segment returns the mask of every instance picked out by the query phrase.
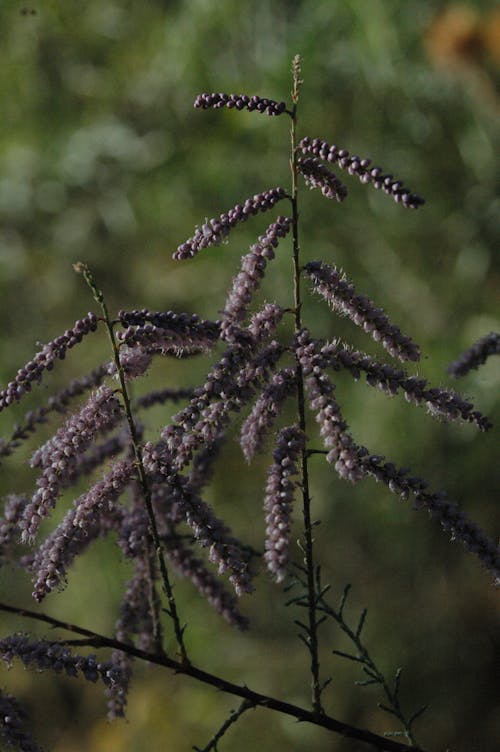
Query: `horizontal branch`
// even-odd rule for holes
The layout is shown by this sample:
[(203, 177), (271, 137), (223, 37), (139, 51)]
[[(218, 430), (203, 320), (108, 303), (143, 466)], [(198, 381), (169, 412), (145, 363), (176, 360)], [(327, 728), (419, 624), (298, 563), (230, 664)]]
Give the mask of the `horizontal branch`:
[(168, 668), (176, 673), (190, 676), (223, 692), (243, 698), (253, 705), (267, 708), (293, 717), (302, 722), (306, 722), (322, 727), (346, 737), (369, 744), (378, 749), (390, 752), (424, 752), (422, 748), (409, 746), (342, 722), (328, 715), (315, 713), (300, 707), (254, 691), (245, 686), (240, 686), (190, 664), (183, 664), (164, 655), (151, 653), (133, 646), (70, 623), (59, 620), (48, 615), (17, 607), (8, 604), (0, 603), (0, 611), (6, 612), (45, 623), (52, 627), (66, 630), (87, 637), (89, 646), (115, 649), (141, 660)]

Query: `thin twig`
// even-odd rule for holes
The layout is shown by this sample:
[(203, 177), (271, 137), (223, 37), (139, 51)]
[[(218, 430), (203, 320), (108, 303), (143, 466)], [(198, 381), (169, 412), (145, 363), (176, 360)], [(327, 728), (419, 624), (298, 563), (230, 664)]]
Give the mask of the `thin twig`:
[(213, 750), (217, 752), (217, 744), (226, 732), (241, 716), (246, 710), (255, 707), (252, 703), (247, 700), (243, 700), (238, 709), (231, 711), (229, 716), (206, 746), (202, 749), (197, 747), (193, 747), (194, 752), (209, 752)]

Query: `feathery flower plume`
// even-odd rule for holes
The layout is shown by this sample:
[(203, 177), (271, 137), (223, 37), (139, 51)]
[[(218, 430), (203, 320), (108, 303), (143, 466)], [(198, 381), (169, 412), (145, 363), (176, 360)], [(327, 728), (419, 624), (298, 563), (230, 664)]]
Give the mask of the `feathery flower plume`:
[(250, 216), (267, 211), (272, 208), (287, 195), (283, 188), (277, 187), (255, 195), (245, 201), (243, 205), (238, 204), (218, 217), (206, 221), (202, 226), (197, 228), (193, 236), (179, 246), (172, 258), (179, 260), (195, 256), (200, 250), (214, 245), (218, 246), (229, 233), (238, 223), (246, 221)]
[(5, 744), (22, 752), (42, 752), (41, 748), (35, 741), (32, 736), (24, 727), (25, 721), (25, 714), (16, 699), (11, 695), (0, 690), (0, 734)]
[(9, 440), (0, 439), (0, 457), (9, 455), (25, 440), (36, 431), (37, 427), (47, 422), (47, 418), (52, 412), (65, 413), (69, 404), (75, 397), (80, 396), (91, 389), (100, 385), (108, 372), (108, 365), (102, 365), (85, 376), (73, 379), (65, 389), (48, 399), (46, 405), (29, 411), (24, 417), (22, 423), (16, 425)]
[(134, 643), (133, 637), (137, 637), (139, 646), (142, 650), (150, 650), (154, 647), (153, 622), (151, 617), (149, 595), (149, 568), (146, 560), (142, 557), (134, 558), (134, 575), (127, 583), (120, 607), (120, 616), (115, 628), (117, 640), (127, 643)]
[(108, 532), (122, 521), (123, 516), (120, 510), (116, 509), (115, 503), (136, 474), (135, 464), (130, 460), (121, 460), (116, 463), (110, 472), (105, 475), (103, 479), (75, 500), (73, 508), (67, 513), (62, 521), (37, 550), (33, 559), (32, 570), (35, 575), (35, 584), (32, 596), (37, 602), (41, 602), (45, 595), (56, 588), (61, 588), (66, 582), (66, 573), (76, 557), (80, 554), (99, 536)]
[(105, 688), (105, 695), (107, 698), (107, 703), (108, 711), (107, 716), (109, 721), (113, 721), (119, 718), (125, 718), (125, 709), (127, 704), (128, 692), (132, 673), (131, 664), (132, 660), (130, 656), (119, 650), (114, 650), (111, 654), (111, 663), (113, 670), (121, 676), (121, 681), (112, 683)]
[(225, 589), (221, 582), (209, 571), (202, 560), (194, 556), (193, 552), (187, 547), (182, 542), (178, 537), (171, 537), (166, 545), (167, 558), (181, 575), (192, 582), (198, 591), (217, 612), (231, 625), (243, 630), (248, 627), (248, 619), (241, 614), (237, 607), (237, 602), (235, 597)]
[(344, 200), (347, 195), (347, 189), (334, 173), (329, 170), (315, 158), (308, 158), (304, 159), (300, 158), (298, 162), (298, 167), (304, 178), (307, 185), (313, 189), (319, 189), (326, 198), (340, 202)]
[[(121, 348), (119, 352), (119, 359), (121, 368), (123, 371), (126, 381), (130, 381), (145, 374), (151, 364), (152, 358), (152, 354), (139, 344), (134, 346)], [(108, 373), (118, 379), (118, 371), (115, 362), (110, 362), (108, 368)]]
[(199, 450), (194, 457), (191, 466), (188, 478), (190, 487), (198, 492), (210, 481), (213, 475), (215, 462), (219, 455), (221, 447), (226, 437), (221, 433), (211, 442)]
[(226, 527), (213, 513), (210, 507), (190, 488), (187, 480), (182, 476), (178, 476), (167, 478), (174, 499), (184, 512), (186, 521), (191, 528), (196, 539), (202, 546), (209, 548), (209, 560), (217, 566), (219, 575), (230, 571), (229, 579), (237, 595), (241, 596), (244, 592), (252, 592), (253, 588), (247, 559), (236, 545), (226, 542)]
[[(161, 435), (163, 442), (163, 452), (170, 452), (170, 463), (180, 471), (191, 459), (194, 451), (202, 445), (213, 441), (226, 427), (231, 411), (238, 410), (253, 396), (254, 388), (250, 383), (244, 381), (244, 373), (260, 343), (248, 330), (240, 330), (240, 334), (210, 371), (203, 386), (195, 390), (194, 395), (186, 407), (174, 416), (171, 423), (162, 430)], [(264, 337), (277, 317), (277, 312), (275, 308), (266, 307), (253, 321), (253, 328), (258, 330)]]
[(82, 340), (85, 335), (97, 330), (97, 317), (91, 312), (75, 322), (74, 326), (63, 334), (48, 343), (23, 367), (19, 369), (14, 380), (10, 382), (4, 390), (0, 391), (0, 411), (12, 403), (20, 400), (26, 393), (31, 391), (33, 382), (40, 383), (44, 371), (52, 369), (57, 359), (64, 359), (67, 350), (73, 347)]
[(371, 476), (387, 485), (392, 492), (401, 496), (405, 501), (412, 493), (414, 497), (414, 508), (426, 508), (431, 516), (439, 521), (443, 529), (450, 532), (452, 540), (460, 540), (468, 550), (477, 555), (484, 566), (494, 575), (496, 583), (500, 585), (500, 548), (472, 521), (461, 511), (456, 503), (449, 500), (444, 492), (433, 493), (426, 491), (427, 484), (425, 480), (415, 476), (409, 476), (409, 471), (405, 468), (398, 469), (393, 463), (383, 461), (383, 456), (366, 454), (361, 460), (361, 465), (364, 473)]
[(69, 418), (66, 422), (47, 443), (34, 453), (31, 462), (32, 467), (42, 467), (42, 473), (37, 482), (37, 489), (30, 503), (26, 508), (21, 524), (23, 541), (33, 540), (37, 532), (42, 518), (47, 516), (56, 503), (58, 497), (66, 484), (66, 479), (75, 467), (78, 456), (88, 448), (97, 434), (110, 429), (123, 417), (120, 403), (108, 386), (101, 386), (89, 399), (79, 412)]
[(222, 521), (215, 516), (209, 505), (204, 502), (190, 485), (188, 478), (176, 473), (168, 453), (162, 455), (162, 451), (150, 443), (145, 443), (143, 451), (143, 460), (146, 471), (154, 476), (162, 474), (172, 503), (181, 511), (187, 524), (191, 527), (195, 538), (202, 547), (210, 548), (209, 558), (211, 562), (217, 565), (219, 574), (230, 571), (229, 579), (234, 588), (237, 595), (252, 591), (251, 578), (247, 559), (233, 539), (228, 540), (227, 528)]
[(207, 93), (202, 93), (195, 98), (194, 107), (200, 109), (207, 109), (211, 108), (218, 109), (224, 107), (230, 109), (254, 111), (272, 116), (277, 116), (286, 112), (286, 103), (266, 98), (262, 98), (256, 95), (250, 96), (243, 94)]
[(253, 396), (253, 390), (258, 387), (261, 383), (266, 383), (270, 378), (273, 372), (286, 349), (281, 343), (273, 340), (270, 344), (258, 352), (241, 370), (236, 379), (236, 385), (246, 396), (247, 392), (249, 397)]
[(291, 395), (296, 385), (297, 378), (295, 368), (287, 367), (275, 373), (256, 401), (249, 415), (242, 425), (240, 437), (240, 444), (246, 460), (250, 462), (256, 452), (261, 449), (266, 436), (286, 399)]
[(404, 207), (414, 209), (425, 203), (424, 199), (417, 195), (412, 193), (404, 186), (402, 181), (395, 179), (392, 174), (383, 174), (381, 167), (371, 167), (371, 160), (361, 158), (355, 155), (350, 156), (348, 150), (340, 149), (335, 145), (331, 145), (317, 138), (313, 139), (306, 137), (300, 141), (299, 146), (304, 154), (310, 154), (327, 162), (336, 163), (342, 169), (346, 170), (352, 175), (356, 175), (362, 183), (370, 183), (377, 189), (381, 189)]
[(28, 502), (27, 496), (13, 494), (9, 494), (5, 499), (3, 518), (0, 519), (0, 565), (9, 547), (18, 542), (19, 534), (19, 523)]
[(399, 327), (391, 325), (386, 314), (367, 297), (360, 295), (356, 295), (354, 285), (334, 267), (320, 261), (314, 261), (305, 265), (303, 272), (313, 280), (313, 289), (323, 297), (333, 310), (348, 317), (357, 325), (361, 327), (377, 341), (394, 357), (404, 361), (408, 360), (417, 361), (420, 355), (418, 346), (407, 336), (402, 334)]
[(221, 329), (221, 335), (223, 339), (232, 340), (232, 333), (234, 326), (239, 324), (245, 317), (247, 309), (264, 275), (266, 265), (268, 261), (273, 259), (275, 255), (274, 250), (279, 242), (279, 238), (283, 237), (289, 232), (292, 220), (289, 218), (280, 216), (275, 223), (270, 224), (265, 233), (259, 237), (258, 242), (252, 246), (250, 253), (242, 257), (241, 270), (234, 279), (224, 308)]
[(173, 354), (178, 357), (212, 349), (219, 336), (220, 328), (220, 323), (200, 319), (197, 315), (177, 314), (171, 311), (163, 312), (150, 312), (144, 309), (141, 311), (119, 312), (120, 321), (125, 329), (117, 332), (118, 340), (132, 348), (140, 344), (148, 353), (161, 352), (165, 354)]
[(339, 406), (334, 397), (335, 387), (324, 372), (326, 364), (320, 352), (317, 343), (311, 340), (307, 331), (303, 330), (298, 336), (296, 353), (304, 374), (306, 389), (309, 397), (311, 408), (316, 414), (316, 420), (320, 427), (320, 431), (325, 447), (330, 449), (326, 459), (331, 464), (335, 463), (335, 468), (341, 477), (355, 482), (363, 476), (360, 466), (360, 459), (366, 451), (357, 446), (349, 433), (347, 424), (343, 417)]
[(367, 383), (372, 386), (377, 386), (388, 394), (393, 395), (402, 390), (407, 401), (418, 405), (425, 404), (431, 415), (449, 420), (461, 419), (468, 422), (474, 422), (483, 432), (491, 427), (489, 420), (478, 411), (474, 409), (473, 405), (452, 390), (436, 388), (429, 388), (427, 380), (414, 376), (409, 376), (406, 372), (378, 362), (365, 353), (348, 348), (339, 346), (338, 341), (321, 347), (321, 353), (325, 358), (325, 363), (338, 370), (342, 368), (348, 370), (355, 379), (359, 379), (361, 371), (365, 373)]
[(120, 671), (109, 662), (98, 662), (94, 655), (83, 656), (73, 655), (70, 649), (63, 643), (54, 641), (42, 640), (30, 641), (25, 635), (17, 634), (0, 639), (0, 657), (10, 667), (15, 657), (20, 659), (26, 667), (41, 670), (48, 669), (74, 677), (82, 676), (89, 681), (94, 682), (101, 679), (106, 686), (123, 680)]
[(478, 340), (469, 348), (455, 361), (451, 363), (447, 370), (450, 375), (455, 378), (466, 375), (470, 370), (479, 368), (491, 355), (500, 354), (500, 333), (491, 332), (491, 333)]
[(282, 319), (284, 311), (279, 305), (272, 303), (265, 303), (261, 310), (255, 313), (251, 318), (247, 331), (255, 343), (260, 343), (270, 337), (274, 332)]
[(287, 570), (289, 557), (289, 538), (294, 494), (296, 483), (291, 477), (298, 474), (297, 460), (305, 444), (305, 437), (297, 425), (284, 428), (279, 432), (276, 443), (276, 447), (273, 453), (274, 461), (269, 470), (264, 503), (264, 508), (266, 516), (266, 535), (264, 559), (269, 570), (277, 582), (281, 582), (285, 578)]

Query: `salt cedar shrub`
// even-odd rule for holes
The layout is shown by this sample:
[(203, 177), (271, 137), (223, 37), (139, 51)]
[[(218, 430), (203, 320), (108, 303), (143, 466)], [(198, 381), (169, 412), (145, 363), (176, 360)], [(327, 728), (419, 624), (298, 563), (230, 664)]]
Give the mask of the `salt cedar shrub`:
[[(99, 308), (43, 347), (0, 393), (0, 411), (20, 400), (91, 331), (107, 331), (113, 359), (74, 381), (44, 404), (33, 407), (9, 438), (0, 441), (0, 457), (20, 450), (54, 414), (63, 416), (63, 423), (31, 457), (31, 466), (40, 472), (34, 490), (13, 491), (6, 498), (0, 526), (0, 563), (17, 562), (34, 581), (33, 597), (37, 603), (70, 584), (72, 564), (99, 538), (112, 539), (132, 566), (133, 575), (125, 585), (113, 636), (107, 636), (11, 604), (0, 603), (0, 610), (43, 622), (63, 632), (59, 640), (32, 639), (20, 634), (0, 638), (0, 656), (8, 666), (18, 658), (28, 667), (104, 681), (110, 719), (124, 716), (129, 686), (138, 660), (173, 670), (240, 698), (241, 704), (219, 728), (204, 749), (215, 749), (224, 733), (248, 708), (265, 707), (382, 750), (418, 750), (413, 726), (423, 709), (406, 713), (399, 698), (400, 673), (392, 683), (377, 666), (362, 638), (366, 609), (355, 626), (344, 615), (347, 587), (337, 608), (330, 605), (314, 546), (310, 485), (313, 463), (325, 459), (343, 480), (354, 483), (371, 476), (404, 501), (411, 498), (415, 509), (426, 509), (452, 539), (459, 540), (497, 580), (500, 568), (498, 546), (442, 491), (429, 489), (426, 480), (357, 442), (345, 420), (336, 389), (336, 373), (345, 372), (390, 396), (402, 394), (410, 404), (423, 405), (436, 418), (469, 422), (485, 432), (490, 421), (453, 390), (432, 387), (426, 380), (336, 340), (329, 343), (316, 338), (303, 320), (302, 301), (305, 284), (322, 297), (336, 315), (347, 316), (393, 358), (411, 365), (420, 359), (419, 346), (334, 266), (318, 259), (302, 264), (299, 240), (299, 177), (329, 200), (345, 202), (348, 189), (329, 168), (331, 164), (383, 192), (404, 208), (418, 209), (424, 200), (370, 162), (318, 138), (298, 137), (298, 107), (301, 82), (300, 57), (294, 61), (291, 104), (255, 96), (208, 93), (197, 96), (195, 108), (241, 110), (282, 117), (291, 125), (291, 189), (272, 188), (252, 196), (199, 227), (173, 254), (178, 261), (229, 241), (232, 230), (258, 214), (285, 207), (244, 255), (217, 320), (204, 320), (192, 314), (144, 309), (121, 312), (112, 320), (103, 295), (86, 264), (77, 264)], [(194, 662), (181, 608), (174, 595), (174, 578), (184, 577), (227, 623), (242, 630), (251, 628), (251, 616), (241, 612), (239, 598), (255, 589), (257, 572), (265, 567), (277, 583), (287, 581), (296, 588), (289, 604), (306, 614), (295, 621), (310, 658), (311, 705), (294, 705), (205, 671)], [(260, 552), (245, 544), (203, 498), (230, 427), (246, 409), (240, 431), (241, 450), (248, 463), (272, 446), (272, 458), (257, 509), (261, 510), (262, 544)], [(379, 707), (397, 721), (402, 742), (344, 723), (327, 712), (329, 678), (320, 672), (319, 625), (326, 619), (336, 623), (352, 643), (354, 654), (333, 652), (360, 664), (367, 684), (378, 685), (384, 698)], [(132, 400), (129, 384), (146, 374), (154, 358), (212, 357), (204, 382), (191, 388), (169, 385)], [(257, 305), (257, 293), (273, 257), (291, 253), (293, 302), (287, 310), (272, 302)], [(40, 749), (23, 728), (22, 712), (14, 698), (2, 692), (0, 730), (6, 744), (24, 750)], [(498, 352), (498, 334), (481, 339), (449, 369), (459, 376)], [(154, 440), (142, 440), (150, 407), (182, 403)], [(72, 502), (58, 525), (38, 541), (40, 524), (70, 495)], [(109, 659), (73, 654), (74, 633), (79, 646), (111, 652)], [(294, 521), (299, 516), (303, 523), (299, 554), (294, 545)], [(296, 416), (291, 425), (281, 414), (292, 403)], [(75, 484), (89, 478), (86, 492), (74, 492)], [(313, 431), (318, 423), (320, 446)], [(174, 639), (176, 653), (167, 652)]]

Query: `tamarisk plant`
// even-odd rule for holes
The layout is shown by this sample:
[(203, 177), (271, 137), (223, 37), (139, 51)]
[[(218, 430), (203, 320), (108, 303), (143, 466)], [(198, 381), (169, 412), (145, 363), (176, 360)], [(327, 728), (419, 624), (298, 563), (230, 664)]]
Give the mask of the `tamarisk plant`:
[[(299, 180), (333, 202), (344, 202), (348, 189), (331, 169), (333, 165), (386, 194), (403, 208), (417, 209), (425, 202), (397, 179), (370, 162), (321, 139), (298, 135), (298, 107), (301, 82), (300, 57), (294, 59), (291, 104), (247, 95), (202, 94), (195, 100), (195, 108), (245, 110), (288, 119), (291, 125), (291, 189), (269, 188), (202, 224), (174, 253), (175, 260), (190, 258), (206, 248), (228, 242), (232, 231), (255, 215), (284, 207), (243, 257), (218, 321), (205, 320), (191, 314), (143, 310), (121, 311), (112, 319), (103, 294), (86, 264), (74, 265), (86, 280), (98, 308), (41, 349), (0, 393), (0, 411), (23, 399), (73, 347), (99, 329), (106, 329), (113, 357), (29, 413), (0, 446), (0, 458), (16, 452), (56, 412), (64, 420), (53, 436), (32, 454), (30, 464), (38, 473), (35, 490), (8, 494), (0, 527), (0, 562), (17, 561), (33, 579), (33, 598), (37, 603), (66, 586), (73, 562), (98, 538), (113, 536), (134, 570), (125, 587), (114, 635), (107, 636), (20, 606), (2, 603), (0, 609), (73, 634), (55, 641), (18, 634), (0, 638), (0, 656), (8, 666), (17, 659), (28, 666), (104, 682), (111, 719), (124, 715), (134, 658), (170, 669), (240, 698), (241, 702), (203, 749), (216, 749), (224, 733), (249, 709), (262, 706), (383, 750), (418, 750), (413, 725), (423, 708), (409, 714), (400, 707), (399, 670), (393, 683), (386, 678), (361, 639), (366, 610), (354, 627), (343, 615), (348, 586), (338, 607), (331, 606), (315, 555), (310, 485), (311, 459), (323, 456), (343, 480), (355, 483), (368, 476), (385, 484), (392, 493), (428, 511), (450, 537), (461, 541), (496, 579), (500, 572), (498, 547), (443, 492), (429, 490), (426, 481), (358, 443), (350, 431), (336, 396), (335, 373), (343, 371), (390, 395), (401, 393), (408, 402), (425, 406), (434, 417), (471, 422), (484, 432), (490, 427), (488, 419), (455, 391), (431, 387), (426, 380), (355, 349), (338, 339), (328, 343), (313, 336), (303, 318), (302, 300), (305, 284), (339, 315), (345, 316), (372, 337), (394, 360), (410, 364), (419, 360), (420, 348), (336, 267), (320, 260), (302, 261), (299, 239)], [(277, 584), (287, 579), (295, 592), (289, 603), (306, 614), (296, 621), (310, 661), (311, 706), (300, 707), (203, 670), (192, 657), (174, 589), (174, 577), (186, 577), (230, 625), (246, 630), (249, 619), (239, 610), (239, 597), (252, 591), (260, 557)], [(240, 435), (242, 453), (249, 463), (264, 447), (269, 434), (275, 432), (273, 454), (263, 494), (265, 536), (262, 543), (263, 555), (241, 542), (203, 498), (219, 452), (236, 415), (248, 407)], [(320, 674), (319, 627), (327, 619), (337, 624), (352, 643), (353, 652), (333, 652), (360, 665), (364, 673), (361, 683), (379, 685), (383, 694), (382, 708), (400, 723), (403, 742), (342, 722), (327, 713), (324, 691), (330, 680)], [(132, 399), (129, 382), (142, 377), (155, 357), (183, 358), (212, 353), (213, 362), (203, 384), (195, 388), (165, 389)], [(293, 261), (293, 300), (287, 310), (272, 302), (256, 307), (253, 303), (270, 261), (288, 245)], [(2, 692), (0, 727), (5, 743), (21, 750), (40, 749), (23, 725), (23, 716), (15, 699)], [(173, 402), (184, 403), (154, 441), (143, 441), (148, 408)], [(76, 497), (58, 525), (41, 541), (41, 526), (68, 491), (87, 477), (88, 489)], [(490, 339), (451, 369), (456, 374), (498, 351), (498, 340)], [(295, 559), (290, 535), (298, 494), (301, 498), (303, 529), (298, 563)], [(297, 419), (291, 425), (276, 426), (286, 402), (295, 402)], [(112, 651), (105, 660), (73, 651), (78, 647)], [(318, 424), (322, 447), (315, 444), (311, 415)]]

